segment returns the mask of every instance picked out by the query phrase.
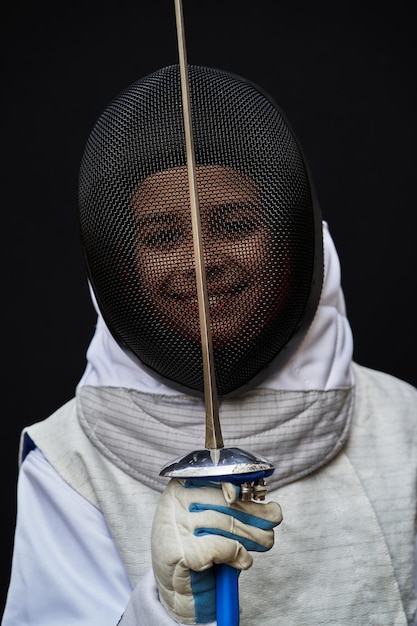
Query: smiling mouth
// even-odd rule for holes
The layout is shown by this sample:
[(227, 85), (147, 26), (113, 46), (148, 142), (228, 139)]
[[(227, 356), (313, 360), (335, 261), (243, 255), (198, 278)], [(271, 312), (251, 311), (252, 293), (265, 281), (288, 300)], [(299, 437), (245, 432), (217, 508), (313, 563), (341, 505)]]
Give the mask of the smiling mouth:
[[(227, 301), (237, 296), (247, 289), (248, 285), (247, 283), (243, 283), (231, 288), (224, 289), (208, 294), (208, 300), (209, 306), (214, 306), (225, 303)], [(168, 294), (169, 297), (182, 303), (187, 302), (188, 304), (193, 306), (198, 305), (198, 298), (194, 291), (191, 295), (191, 293), (179, 293), (176, 292)]]

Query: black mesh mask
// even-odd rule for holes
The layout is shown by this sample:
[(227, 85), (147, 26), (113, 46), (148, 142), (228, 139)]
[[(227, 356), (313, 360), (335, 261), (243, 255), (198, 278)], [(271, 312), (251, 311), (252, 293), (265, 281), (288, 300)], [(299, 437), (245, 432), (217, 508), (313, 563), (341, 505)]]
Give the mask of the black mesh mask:
[[(322, 284), (323, 268), (321, 219), (301, 150), (283, 114), (267, 94), (245, 79), (217, 69), (189, 65), (189, 82), (198, 193), (218, 395), (235, 395), (258, 383), (274, 367), (279, 367), (292, 354), (307, 331), (317, 307)], [(164, 382), (189, 394), (204, 395), (204, 385), (191, 223), (179, 66), (168, 66), (134, 83), (111, 102), (95, 124), (87, 143), (81, 165), (79, 185), (79, 211), (82, 241), (89, 276), (100, 310), (112, 335), (126, 352)]]

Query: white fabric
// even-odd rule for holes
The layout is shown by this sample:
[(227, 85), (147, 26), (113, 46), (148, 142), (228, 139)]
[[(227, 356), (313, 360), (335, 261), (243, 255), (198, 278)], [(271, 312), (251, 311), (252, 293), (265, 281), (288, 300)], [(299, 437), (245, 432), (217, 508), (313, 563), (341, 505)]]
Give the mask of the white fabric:
[[(261, 389), (253, 389), (237, 399), (225, 399), (220, 406), (220, 415), (223, 437), (226, 447), (237, 447), (268, 459), (278, 470), (267, 480), (271, 488), (296, 480), (328, 462), (342, 447), (348, 438), (354, 407), (354, 389), (342, 389), (323, 391), (276, 391)], [(77, 411), (78, 421), (87, 437), (102, 454), (126, 473), (143, 483), (162, 492), (166, 485), (166, 478), (158, 476), (162, 467), (177, 458), (202, 447), (205, 428), (205, 411), (203, 399), (183, 395), (177, 397), (143, 393), (123, 388), (84, 386), (77, 389)], [(62, 448), (66, 441), (62, 442), (60, 433), (54, 433), (48, 443), (49, 459), (55, 458), (54, 466), (62, 465)], [(62, 436), (69, 438), (68, 428)]]
[(84, 499), (61, 478), (37, 449), (30, 453), (21, 467), (18, 489), (18, 511), (10, 589), (1, 626), (114, 626), (120, 618), (132, 591), (126, 572), (101, 512)]
[[(101, 513), (67, 485), (47, 462), (39, 451), (35, 450), (29, 454), (23, 465), (19, 480), (19, 506), (16, 547), (14, 556), (12, 582), (2, 626), (89, 626), (116, 626), (118, 613), (131, 594), (131, 587), (123, 571), (123, 565), (108, 533), (107, 526)], [(119, 626), (177, 626), (177, 622), (170, 618), (159, 602), (153, 574), (150, 570), (139, 582), (135, 591), (131, 597)], [(48, 539), (47, 550), (41, 536), (39, 543), (39, 552), (35, 554), (24, 538), (40, 532)], [(56, 554), (50, 542), (59, 537), (59, 562), (66, 562), (65, 567), (57, 567)], [(84, 554), (79, 554), (79, 542), (81, 538), (82, 552), (88, 549), (88, 557), (94, 559), (84, 568)], [(30, 575), (32, 566), (36, 568), (36, 589)], [(292, 500), (284, 499), (284, 513)], [(66, 596), (71, 585), (73, 589), (70, 599)], [(44, 592), (48, 588), (47, 608)], [(309, 573), (304, 562), (303, 567), (304, 574)], [(62, 524), (64, 512), (66, 523)], [(66, 612), (63, 617), (63, 606)]]
[[(157, 587), (152, 570), (149, 570), (138, 584), (131, 598), (121, 621), (118, 626), (180, 626), (182, 625), (172, 619), (159, 601)], [(216, 626), (216, 622), (209, 622), (204, 626)]]
[[(139, 581), (134, 593), (101, 512), (67, 484), (45, 460), (39, 451), (32, 451), (22, 465), (19, 481), (18, 515), (11, 585), (2, 626), (116, 626), (122, 611), (127, 607), (119, 626), (175, 626), (158, 601), (152, 573), (148, 574)], [(320, 532), (322, 520), (307, 527), (304, 516), (311, 520), (315, 488), (324, 500), (327, 496), (326, 474), (331, 473), (338, 490), (330, 492), (323, 508), (330, 519), (327, 528), (354, 529), (360, 524), (369, 523), (369, 542), (363, 546), (363, 561), (359, 565), (370, 574), (350, 582), (357, 586), (374, 579), (373, 570), (383, 573), (390, 558), (380, 537), (373, 508), (367, 501), (366, 491), (343, 452), (335, 462), (318, 473), (284, 487), (277, 499), (283, 507), (284, 517), (277, 549), (261, 556), (247, 580), (252, 592), (243, 594), (247, 612), (254, 612), (248, 623), (257, 623), (260, 603), (252, 601), (263, 592), (259, 588), (260, 572), (276, 570), (275, 559), (286, 553), (285, 568), (298, 591), (290, 601), (291, 611), (298, 610), (297, 626), (319, 622), (304, 612), (303, 587), (314, 580), (329, 579), (327, 558), (337, 555), (340, 572), (356, 572), (342, 532), (330, 531), (328, 535), (334, 544), (329, 552), (321, 550), (319, 560), (314, 550), (315, 534)], [(270, 389), (307, 390), (315, 388), (325, 390), (351, 386), (353, 380), (351, 367), (352, 337), (346, 317), (340, 284), (339, 263), (326, 225), (324, 225), (326, 276), (319, 311), (301, 348), (284, 371), (278, 372), (262, 386)], [(179, 394), (151, 378), (127, 357), (112, 338), (99, 315), (97, 330), (89, 348), (87, 369), (79, 384), (117, 386), (170, 396)], [(354, 451), (359, 454), (368, 430), (367, 416), (375, 413), (363, 410)], [(267, 603), (262, 607), (264, 624), (276, 624), (276, 603)], [(392, 596), (377, 586), (366, 591), (387, 607)], [(387, 514), (385, 533), (392, 526), (391, 538), (394, 542), (403, 535), (402, 521), (391, 525)], [(378, 624), (404, 624), (399, 608), (394, 622), (393, 611), (385, 612)], [(378, 480), (378, 471), (371, 456), (363, 474), (368, 481)], [(348, 479), (355, 488), (355, 493), (363, 505), (355, 509), (352, 519), (349, 496), (352, 492)], [(406, 413), (392, 402), (383, 410), (399, 417)], [(392, 456), (397, 456), (389, 440), (380, 448)], [(379, 469), (385, 470), (387, 460), (379, 458)], [(361, 624), (366, 622), (354, 619), (342, 624)], [(341, 462), (340, 475), (334, 473), (334, 466)], [(305, 588), (313, 605), (316, 597)], [(344, 595), (340, 594), (340, 604), (344, 605)], [(369, 441), (362, 453), (368, 453)], [(361, 609), (361, 601), (352, 608)], [(291, 623), (282, 616), (281, 623)], [(317, 595), (317, 605), (323, 600)], [(371, 494), (379, 493), (370, 487)], [(386, 503), (389, 513), (391, 503)], [(140, 500), (135, 506), (143, 506)], [(402, 489), (398, 488), (399, 499)]]
[[(275, 390), (327, 390), (352, 386), (353, 381), (350, 365), (352, 356), (353, 344), (350, 326), (346, 317), (345, 304), (340, 282), (340, 262), (328, 229), (327, 223), (323, 222), (324, 255), (325, 273), (322, 295), (316, 316), (302, 345), (286, 365), (263, 382), (260, 387)], [(97, 308), (93, 292), (92, 298), (98, 313), (97, 327), (87, 353), (87, 367), (78, 385), (123, 387), (149, 393), (178, 396), (178, 391), (153, 378), (147, 371), (128, 357), (113, 338)]]
[[(1, 626), (180, 626), (168, 614), (159, 601), (157, 588), (152, 570), (148, 571), (138, 584), (140, 592), (132, 595), (132, 588), (102, 513), (76, 492), (58, 475), (39, 450), (35, 448), (26, 458), (19, 475), (18, 498), (18, 515), (13, 560), (12, 577)], [(38, 542), (31, 541), (35, 530), (38, 537)], [(214, 622), (205, 626), (216, 626)]]

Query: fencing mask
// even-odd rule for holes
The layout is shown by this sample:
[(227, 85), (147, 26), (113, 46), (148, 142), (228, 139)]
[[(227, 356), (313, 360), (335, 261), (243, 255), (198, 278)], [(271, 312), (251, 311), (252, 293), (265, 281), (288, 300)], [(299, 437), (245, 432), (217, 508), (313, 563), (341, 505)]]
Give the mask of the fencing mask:
[[(188, 69), (197, 184), (217, 388), (219, 396), (234, 395), (258, 383), (271, 367), (285, 362), (306, 333), (319, 302), (323, 271), (321, 215), (312, 190), (302, 153), (290, 127), (271, 98), (251, 82), (222, 70), (191, 65)], [(125, 351), (170, 386), (195, 395), (204, 395), (204, 385), (193, 247), (179, 65), (163, 68), (129, 86), (107, 106), (92, 130), (82, 159), (79, 182), (79, 210), (81, 237), (89, 276), (101, 313), (111, 333)]]

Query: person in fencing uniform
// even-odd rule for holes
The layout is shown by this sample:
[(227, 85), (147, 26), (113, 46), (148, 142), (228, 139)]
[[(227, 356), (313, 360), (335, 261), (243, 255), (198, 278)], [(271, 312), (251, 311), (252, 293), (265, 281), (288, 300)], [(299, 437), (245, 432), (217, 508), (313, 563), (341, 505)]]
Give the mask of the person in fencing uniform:
[(160, 476), (160, 470), (170, 460), (202, 447), (205, 420), (204, 386), (181, 98), (179, 67), (170, 65), (138, 81), (114, 99), (99, 118), (87, 142), (80, 173), (80, 225), (92, 298), (97, 311), (97, 327), (87, 353), (87, 367), (73, 398), (51, 416), (24, 429), (20, 454), (18, 509), (11, 580), (2, 626), (117, 626), (161, 626), (216, 622), (214, 563), (227, 563), (242, 571), (239, 578), (242, 626), (262, 625), (412, 625), (416, 611), (414, 543), (416, 530), (417, 392), (410, 384), (352, 362), (353, 341), (341, 288), (340, 265), (327, 223), (323, 221), (302, 151), (287, 120), (268, 94), (247, 80), (221, 70), (190, 65), (189, 76), (201, 224), (216, 377), (224, 441), (270, 459), (276, 469), (268, 479), (267, 502), (241, 502), (238, 487), (230, 482), (202, 486)]

